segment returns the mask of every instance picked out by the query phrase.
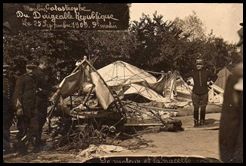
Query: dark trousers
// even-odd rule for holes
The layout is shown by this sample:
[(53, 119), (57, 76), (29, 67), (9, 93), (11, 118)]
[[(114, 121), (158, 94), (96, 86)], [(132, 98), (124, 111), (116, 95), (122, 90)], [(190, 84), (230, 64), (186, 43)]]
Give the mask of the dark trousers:
[(200, 106), (202, 107), (196, 106), (194, 106), (194, 119), (195, 121), (199, 121), (199, 108), (201, 108), (200, 111), (200, 121), (205, 121), (206, 110), (206, 106)]
[(206, 108), (208, 101), (208, 93), (202, 94), (198, 94), (192, 93), (192, 100), (194, 108), (194, 119), (197, 123), (199, 120), (199, 108), (200, 110), (200, 121), (203, 121), (204, 123), (205, 119), (206, 112)]
[(47, 100), (43, 99), (38, 99), (37, 105), (38, 111), (38, 115), (39, 127), (38, 136), (38, 140), (41, 141), (42, 134), (43, 130), (43, 126), (45, 125), (47, 116)]
[(47, 112), (46, 114), (44, 113), (40, 115), (39, 118), (39, 122), (38, 137), (37, 138), (40, 143), (41, 141), (43, 130), (43, 126), (44, 126), (46, 122)]
[(9, 102), (8, 100), (4, 100), (3, 107), (3, 149), (8, 150), (10, 147), (10, 127), (12, 126), (13, 118), (14, 116), (13, 111), (10, 107)]
[(3, 117), (3, 148), (6, 150), (10, 148), (10, 128), (12, 124), (13, 118), (13, 116), (12, 115), (8, 115), (8, 116)]
[(17, 120), (17, 127), (19, 131), (19, 132), (17, 135), (18, 145), (18, 149), (20, 152), (24, 152), (27, 151), (28, 145), (30, 144), (34, 147), (35, 147), (39, 146), (38, 137), (38, 133), (39, 125), (37, 116), (33, 116), (31, 117), (24, 115), (18, 115)]

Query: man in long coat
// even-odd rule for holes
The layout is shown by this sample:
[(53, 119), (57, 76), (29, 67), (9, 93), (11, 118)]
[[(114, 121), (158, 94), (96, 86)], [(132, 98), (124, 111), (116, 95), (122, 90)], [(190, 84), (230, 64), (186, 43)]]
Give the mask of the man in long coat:
[[(228, 78), (225, 89), (224, 96), (224, 102), (223, 102), (221, 118), (220, 122), (219, 141), (220, 153), (220, 157), (223, 162), (230, 163), (243, 163), (243, 62), (241, 62), (234, 67), (232, 74)], [(243, 27), (238, 32), (240, 39), (238, 46), (241, 47), (241, 55), (243, 55)]]
[(38, 114), (38, 111), (36, 107), (36, 98), (37, 84), (35, 78), (33, 74), (33, 70), (37, 67), (33, 62), (29, 62), (26, 66), (27, 73), (26, 73), (18, 78), (16, 85), (16, 96), (17, 121), (17, 127), (19, 131), (17, 137), (19, 144), (19, 149), (21, 153), (26, 153), (28, 149), (28, 145), (30, 145), (31, 144), (34, 149), (38, 146), (38, 142), (37, 141), (39, 126), (37, 114)]
[(39, 124), (39, 128), (37, 140), (41, 146), (42, 142), (43, 143), (41, 139), (43, 128), (44, 125), (46, 121), (47, 113), (48, 101), (48, 97), (51, 91), (52, 85), (51, 87), (52, 82), (51, 81), (51, 76), (49, 75), (49, 71), (47, 70), (48, 66), (48, 60), (46, 57), (42, 57), (39, 61), (39, 66), (33, 72), (33, 74), (35, 78), (37, 83), (36, 100), (37, 113)]
[(14, 81), (9, 75), (9, 65), (5, 64), (3, 66), (3, 150), (5, 154), (11, 150), (10, 137), (10, 128), (12, 125), (14, 114), (13, 98), (14, 86)]

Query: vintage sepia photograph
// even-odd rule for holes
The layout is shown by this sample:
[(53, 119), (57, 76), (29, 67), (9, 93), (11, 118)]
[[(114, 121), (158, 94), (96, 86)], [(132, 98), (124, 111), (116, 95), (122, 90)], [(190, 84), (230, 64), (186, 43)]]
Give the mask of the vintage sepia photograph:
[(3, 163), (243, 163), (243, 3), (3, 3)]

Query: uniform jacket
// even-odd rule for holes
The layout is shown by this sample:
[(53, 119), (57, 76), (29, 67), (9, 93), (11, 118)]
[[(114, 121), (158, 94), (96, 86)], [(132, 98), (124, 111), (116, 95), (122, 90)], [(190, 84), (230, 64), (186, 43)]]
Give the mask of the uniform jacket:
[(235, 91), (234, 86), (238, 81), (241, 76), (234, 73), (233, 74), (229, 76), (226, 85), (224, 95), (224, 102), (223, 102), (221, 118), (220, 123), (219, 140), (220, 152), (221, 160), (225, 162), (242, 162), (243, 160), (243, 96), (243, 92), (241, 91)]
[(33, 73), (36, 83), (37, 87), (37, 97), (41, 98), (42, 99), (47, 100), (48, 94), (49, 96), (50, 87), (48, 83), (49, 79), (48, 73), (44, 73), (44, 71), (42, 69), (38, 68), (34, 70)]
[(34, 116), (36, 109), (35, 110), (36, 104), (35, 106), (36, 102), (36, 83), (33, 77), (35, 77), (31, 74), (26, 73), (18, 78), (16, 85), (15, 94), (16, 92), (16, 98), (21, 102), (23, 110), (24, 115), (30, 117)]
[(3, 95), (4, 99), (8, 102), (3, 104), (5, 104), (12, 105), (13, 103), (11, 102), (13, 102), (14, 86), (14, 81), (6, 76), (4, 76), (3, 79)]
[(6, 76), (4, 76), (3, 79), (3, 123), (4, 127), (5, 125), (9, 126), (6, 124), (11, 122), (9, 121), (12, 121), (12, 118), (14, 114), (14, 102), (13, 98), (14, 88), (14, 84), (13, 80)]
[(205, 68), (200, 69), (202, 70), (198, 70), (196, 69), (192, 70), (190, 74), (189, 74), (193, 79), (194, 80), (193, 93), (200, 95), (207, 93), (208, 93), (208, 86), (207, 82), (211, 81), (215, 81), (217, 79), (217, 75), (213, 73), (207, 69)]
[(37, 84), (36, 104), (36, 106), (38, 111), (38, 115), (40, 122), (45, 123), (46, 119), (48, 103), (48, 97), (51, 89), (51, 85), (50, 84), (49, 79), (51, 76), (46, 72), (39, 68), (38, 68), (33, 71), (33, 74), (36, 80)]

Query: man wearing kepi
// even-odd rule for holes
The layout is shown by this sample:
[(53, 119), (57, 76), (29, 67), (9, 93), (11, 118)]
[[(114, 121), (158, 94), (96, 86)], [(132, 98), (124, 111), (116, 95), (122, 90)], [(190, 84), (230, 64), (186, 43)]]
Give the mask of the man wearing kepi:
[[(228, 78), (225, 89), (224, 95), (224, 99), (221, 116), (220, 125), (219, 139), (220, 155), (221, 160), (226, 163), (243, 163), (243, 63), (242, 61), (233, 68), (232, 73)], [(240, 51), (241, 56), (243, 56), (243, 27), (238, 32), (240, 40), (237, 46), (241, 48)], [(242, 22), (240, 25), (243, 26)]]
[[(203, 59), (199, 58), (197, 59), (196, 60), (196, 67), (193, 71), (192, 69), (191, 75), (193, 79), (194, 83), (192, 94), (192, 100), (194, 108), (194, 127), (196, 127), (200, 125), (204, 125), (205, 123), (206, 108), (208, 101), (208, 85), (212, 85), (213, 82), (217, 79), (217, 75), (213, 72), (210, 71), (206, 68), (205, 68)], [(200, 117), (199, 115), (199, 108), (200, 109)], [(190, 84), (190, 82), (187, 83)]]
[(26, 153), (29, 145), (32, 145), (34, 151), (36, 148), (38, 144), (37, 140), (38, 132), (38, 128), (39, 126), (37, 117), (36, 100), (36, 91), (37, 89), (36, 80), (33, 73), (33, 70), (37, 67), (34, 61), (29, 61), (27, 65), (26, 66), (26, 70), (27, 72), (18, 79), (16, 85), (16, 90), (17, 98), (16, 102), (17, 112), (17, 127), (19, 131), (18, 135), (17, 136), (18, 141), (19, 149), (18, 149), (20, 153)]
[(51, 90), (51, 82), (48, 70), (47, 71), (48, 66), (48, 62), (47, 58), (43, 56), (43, 57), (40, 58), (39, 62), (39, 66), (33, 72), (34, 77), (36, 81), (37, 90), (36, 91), (36, 99), (37, 115), (39, 123), (39, 127), (37, 141), (39, 145), (42, 145), (43, 141), (42, 143), (41, 139), (43, 127), (46, 121), (47, 114), (48, 96)]

